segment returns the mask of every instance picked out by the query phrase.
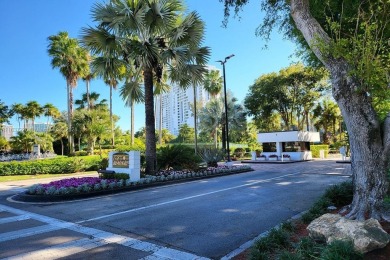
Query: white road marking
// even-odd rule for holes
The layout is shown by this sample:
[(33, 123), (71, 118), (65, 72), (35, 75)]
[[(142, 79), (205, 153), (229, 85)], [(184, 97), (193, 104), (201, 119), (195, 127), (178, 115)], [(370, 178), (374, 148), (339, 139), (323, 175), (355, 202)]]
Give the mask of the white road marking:
[(5, 218), (1, 218), (0, 220), (0, 224), (3, 224), (13, 222), (25, 220), (29, 219), (31, 217), (24, 215), (19, 215), (21, 216), (17, 216)]
[(7, 241), (21, 238), (35, 235), (45, 233), (50, 231), (62, 229), (60, 227), (51, 225), (42, 225), (44, 226), (40, 226), (24, 229), (18, 230), (0, 234), (0, 242), (4, 242)]
[[(44, 249), (20, 255), (10, 259), (50, 259), (62, 257), (61, 252), (63, 251), (64, 256), (71, 255), (75, 253), (80, 252), (99, 246), (114, 243), (138, 250), (151, 253), (151, 257), (161, 257), (158, 259), (200, 259), (204, 260), (208, 259), (189, 253), (169, 248), (151, 243), (93, 228), (81, 226), (81, 225), (52, 218), (3, 205), (0, 204), (0, 211), (5, 211), (20, 215), (49, 224), (47, 225), (0, 234), (0, 242), (8, 241), (9, 240), (60, 229), (67, 229), (90, 236), (92, 239), (83, 239), (61, 244)], [(46, 254), (46, 249), (49, 252)], [(59, 255), (56, 253), (60, 251)]]
[(6, 258), (3, 260), (34, 260), (38, 259), (43, 260), (50, 260), (68, 256), (85, 251), (91, 249), (107, 244), (96, 239), (83, 238), (78, 240), (68, 242), (53, 246), (48, 247), (43, 249), (21, 254)]
[(254, 185), (257, 184), (267, 182), (273, 180), (280, 180), (280, 178), (301, 174), (301, 172), (297, 172), (299, 173), (294, 173), (288, 174), (281, 176), (276, 177), (263, 180), (256, 181), (249, 183), (244, 184), (223, 189), (217, 190), (210, 192), (195, 195), (182, 198), (178, 199), (150, 205), (119, 212), (114, 213), (101, 216), (84, 220), (75, 223), (79, 224), (91, 221), (94, 221), (102, 219), (120, 215), (138, 211), (157, 207), (174, 203), (192, 199), (205, 196), (214, 194), (226, 191)]

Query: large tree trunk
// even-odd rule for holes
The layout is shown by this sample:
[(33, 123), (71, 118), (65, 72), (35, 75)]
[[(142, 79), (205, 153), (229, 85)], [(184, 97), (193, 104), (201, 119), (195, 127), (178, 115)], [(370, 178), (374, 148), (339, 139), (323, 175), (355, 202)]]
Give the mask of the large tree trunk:
[(159, 96), (159, 124), (159, 144), (162, 145), (162, 114), (163, 116), (162, 107), (162, 92)]
[(354, 195), (352, 204), (349, 207), (348, 218), (362, 220), (369, 218), (380, 219), (384, 217), (381, 211), (381, 206), (388, 187), (386, 176), (386, 170), (389, 166), (390, 146), (390, 121), (389, 116), (386, 120), (383, 131), (381, 131), (378, 118), (366, 93), (359, 91), (359, 85), (351, 76), (351, 68), (343, 58), (336, 59), (323, 52), (315, 43), (318, 39), (324, 44), (329, 44), (331, 40), (319, 24), (312, 16), (310, 12), (308, 0), (291, 0), (291, 14), (298, 28), (302, 33), (316, 55), (331, 73), (333, 95), (339, 106), (346, 124), (349, 135), (352, 154), (351, 160), (354, 188)]
[(155, 124), (154, 106), (153, 87), (153, 73), (151, 68), (144, 68), (144, 75), (145, 97), (145, 118), (146, 140), (146, 152), (145, 156), (146, 164), (146, 168), (145, 170), (147, 174), (154, 174), (156, 169), (156, 147)]

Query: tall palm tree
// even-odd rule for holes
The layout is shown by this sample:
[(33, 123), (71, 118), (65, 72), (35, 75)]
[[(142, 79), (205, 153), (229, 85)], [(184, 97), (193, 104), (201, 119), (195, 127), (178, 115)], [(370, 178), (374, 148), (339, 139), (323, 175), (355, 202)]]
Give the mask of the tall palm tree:
[(31, 101), (27, 103), (25, 107), (27, 112), (26, 114), (26, 118), (30, 120), (31, 120), (32, 127), (32, 131), (35, 132), (35, 118), (40, 116), (43, 112), (43, 107), (36, 101)]
[(132, 75), (134, 76), (128, 77), (126, 79), (125, 84), (121, 87), (120, 91), (120, 95), (125, 102), (126, 105), (130, 107), (131, 112), (130, 113), (130, 120), (131, 124), (130, 129), (130, 144), (134, 146), (134, 104), (137, 103), (143, 103), (144, 101), (144, 96), (143, 87), (141, 86), (142, 80), (141, 75), (139, 70)]
[(46, 103), (42, 108), (43, 108), (43, 113), (47, 118), (47, 124), (46, 132), (50, 131), (49, 130), (49, 118), (55, 119), (59, 117), (60, 117), (61, 114), (57, 107), (50, 103)]
[(220, 74), (219, 70), (211, 70), (206, 74), (204, 84), (204, 89), (214, 98), (221, 92), (223, 84), (223, 79), (220, 75)]
[[(82, 78), (83, 80), (86, 84), (86, 95), (87, 107), (89, 111), (91, 109), (90, 94), (90, 82), (94, 77), (95, 79), (96, 75), (95, 73), (90, 71), (90, 66), (87, 72)], [(92, 61), (92, 57), (88, 54), (88, 61), (90, 62)]]
[(112, 53), (105, 53), (101, 56), (96, 58), (92, 61), (91, 66), (97, 75), (101, 77), (104, 81), (110, 88), (110, 96), (109, 100), (110, 108), (111, 133), (112, 137), (112, 145), (115, 145), (114, 130), (114, 125), (112, 107), (112, 97), (113, 89), (115, 90), (118, 84), (118, 80), (120, 80), (124, 77), (125, 69), (125, 62), (119, 58), (111, 52)]
[(146, 137), (146, 173), (154, 173), (156, 169), (156, 148), (154, 102), (154, 77), (158, 82), (161, 78), (164, 65), (170, 69), (175, 66), (180, 67), (188, 60), (188, 50), (195, 46), (199, 46), (203, 39), (203, 27), (199, 26), (200, 17), (194, 12), (183, 14), (184, 7), (181, 0), (161, 0), (139, 1), (113, 0), (108, 4), (96, 4), (92, 11), (93, 18), (98, 24), (96, 28), (88, 28), (83, 30), (83, 43), (90, 48), (92, 52), (102, 52), (107, 50), (107, 46), (120, 46), (125, 61), (133, 60), (135, 64), (143, 70), (143, 80), (145, 88), (145, 115)]
[(24, 108), (23, 104), (19, 103), (16, 103), (12, 105), (11, 108), (14, 113), (15, 114), (16, 114), (19, 127), (19, 131), (21, 129), (20, 124), (20, 120), (24, 120), (23, 115), (24, 117), (24, 112), (23, 110)]
[(74, 152), (74, 141), (71, 133), (71, 129), (73, 110), (73, 90), (77, 85), (77, 80), (87, 74), (88, 70), (88, 52), (79, 46), (78, 39), (70, 38), (67, 32), (61, 32), (56, 35), (49, 36), (48, 54), (52, 57), (51, 64), (53, 68), (59, 68), (62, 75), (66, 78), (67, 88), (67, 108), (68, 116), (67, 120), (68, 128), (68, 137), (70, 152)]

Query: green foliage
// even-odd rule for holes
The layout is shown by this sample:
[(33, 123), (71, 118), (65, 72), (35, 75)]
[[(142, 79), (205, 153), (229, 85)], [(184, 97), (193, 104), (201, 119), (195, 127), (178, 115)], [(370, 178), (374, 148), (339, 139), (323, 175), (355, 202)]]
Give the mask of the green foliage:
[(299, 255), (304, 259), (311, 259), (319, 257), (320, 254), (324, 247), (322, 244), (319, 244), (309, 237), (303, 237), (299, 242), (296, 248), (296, 251), (298, 255)]
[(274, 228), (270, 230), (270, 231), (266, 236), (257, 241), (256, 242), (253, 248), (253, 253), (257, 255), (257, 252), (272, 252), (276, 250), (279, 251), (285, 249), (286, 249), (290, 246), (290, 242), (289, 240), (290, 236), (290, 232), (287, 231), (282, 228), (278, 229)]
[(125, 173), (118, 173), (112, 174), (106, 173), (102, 173), (99, 177), (102, 179), (110, 179), (121, 180), (121, 179), (125, 180), (129, 179), (129, 174)]
[(171, 168), (175, 170), (179, 170), (184, 169), (194, 170), (198, 168), (198, 164), (201, 162), (200, 157), (194, 154), (194, 150), (190, 147), (182, 145), (173, 145), (171, 146), (161, 147), (157, 152), (157, 161), (159, 170), (166, 170)]
[(318, 201), (314, 203), (314, 204), (302, 217), (302, 221), (305, 223), (309, 223), (313, 220), (317, 218), (326, 213), (327, 213), (327, 207), (331, 206), (332, 204), (331, 200), (325, 197), (321, 197)]
[(76, 151), (74, 154), (74, 156), (86, 156), (89, 154), (85, 151)]
[(353, 185), (351, 181), (347, 181), (337, 185), (333, 185), (326, 190), (324, 196), (325, 198), (329, 199), (332, 203), (333, 206), (339, 207), (347, 205), (351, 203), (353, 198)]
[(219, 162), (223, 160), (225, 156), (225, 151), (215, 148), (201, 148), (203, 149), (199, 149), (198, 154), (202, 159), (205, 163), (206, 162), (208, 167), (217, 167)]
[(331, 243), (323, 250), (321, 254), (320, 259), (325, 260), (332, 260), (347, 259), (351, 259), (356, 260), (363, 259), (363, 255), (354, 249), (354, 244), (350, 241), (346, 241), (336, 240)]
[[(322, 95), (323, 91), (329, 87), (327, 81), (327, 74), (325, 70), (321, 69), (314, 69), (305, 67), (301, 64), (295, 64), (281, 70), (277, 73), (271, 73), (263, 75), (257, 79), (255, 83), (250, 87), (244, 103), (249, 115), (254, 116), (254, 123), (267, 131), (274, 130), (281, 130), (278, 116), (282, 119), (285, 129), (290, 130), (293, 125), (298, 125), (298, 129), (303, 129), (307, 122), (307, 118), (317, 101)], [(275, 127), (280, 129), (274, 129)]]
[(234, 149), (234, 156), (239, 157), (237, 158), (241, 158), (243, 157), (245, 153), (245, 149), (243, 148), (238, 148)]
[(324, 155), (326, 159), (328, 157), (329, 145), (310, 145), (310, 150), (312, 153), (312, 157), (315, 158), (320, 158), (320, 150), (324, 150)]
[(4, 162), (0, 164), (0, 176), (15, 175), (23, 175), (46, 174), (52, 174), (73, 173), (79, 171), (86, 171), (95, 170), (99, 169), (99, 167), (101, 160), (98, 156), (87, 156), (83, 157), (66, 157), (47, 159), (30, 161), (14, 162)]

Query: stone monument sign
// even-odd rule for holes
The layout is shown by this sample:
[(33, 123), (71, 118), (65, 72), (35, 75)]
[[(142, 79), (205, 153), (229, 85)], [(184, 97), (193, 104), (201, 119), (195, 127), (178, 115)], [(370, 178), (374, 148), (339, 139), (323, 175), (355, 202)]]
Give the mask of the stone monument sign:
[(140, 152), (138, 151), (122, 152), (113, 151), (109, 153), (109, 164), (106, 170), (113, 171), (115, 171), (115, 173), (125, 173), (129, 174), (130, 180), (133, 181), (138, 181), (140, 178)]

